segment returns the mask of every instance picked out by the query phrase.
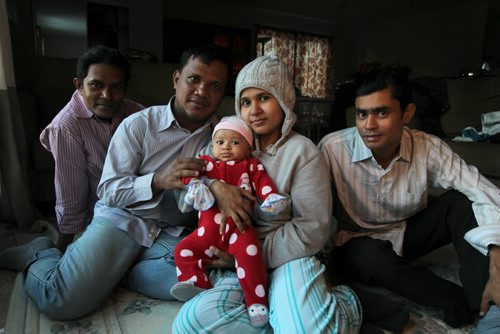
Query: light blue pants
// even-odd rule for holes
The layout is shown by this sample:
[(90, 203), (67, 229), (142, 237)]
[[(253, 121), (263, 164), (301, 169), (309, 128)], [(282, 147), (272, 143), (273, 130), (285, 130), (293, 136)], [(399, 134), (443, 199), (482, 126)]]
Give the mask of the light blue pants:
[(39, 252), (24, 271), (24, 289), (27, 294), (35, 303), (41, 312), (51, 318), (61, 320), (74, 319), (85, 315), (99, 307), (117, 284), (121, 281), (130, 289), (154, 298), (169, 300), (175, 299), (170, 295), (170, 287), (177, 282), (173, 252), (176, 245), (181, 238), (172, 237), (163, 231), (150, 249), (140, 245), (125, 232), (119, 229), (107, 220), (95, 217), (81, 237), (71, 244), (63, 255), (55, 248)]
[(324, 277), (325, 267), (314, 257), (308, 257), (289, 262), (274, 270), (270, 277), (270, 289), (269, 293), (270, 311), (270, 325), (262, 329), (258, 329), (251, 327), (244, 300), (244, 296), (235, 273), (227, 271), (213, 271), (210, 278), (213, 284), (213, 288), (203, 292), (184, 304), (176, 318), (173, 325), (173, 333), (274, 333), (333, 333), (358, 333), (361, 325), (361, 305), (352, 290), (345, 286), (338, 286), (333, 289), (327, 288)]

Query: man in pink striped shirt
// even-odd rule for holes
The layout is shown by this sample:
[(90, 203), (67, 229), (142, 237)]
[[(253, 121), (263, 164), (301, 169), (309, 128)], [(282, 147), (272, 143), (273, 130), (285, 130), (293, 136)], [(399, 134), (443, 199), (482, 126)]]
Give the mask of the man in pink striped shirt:
[(96, 190), (101, 176), (107, 150), (113, 133), (124, 118), (144, 108), (142, 105), (124, 98), (130, 74), (130, 64), (124, 55), (115, 49), (99, 45), (90, 48), (79, 57), (77, 64), (77, 75), (73, 80), (76, 90), (67, 104), (41, 133), (40, 140), (43, 146), (52, 153), (55, 163), (55, 180), (56, 202), (55, 211), (60, 233), (58, 248), (64, 250), (73, 239), (75, 234), (83, 231), (92, 219), (94, 205), (98, 199)]

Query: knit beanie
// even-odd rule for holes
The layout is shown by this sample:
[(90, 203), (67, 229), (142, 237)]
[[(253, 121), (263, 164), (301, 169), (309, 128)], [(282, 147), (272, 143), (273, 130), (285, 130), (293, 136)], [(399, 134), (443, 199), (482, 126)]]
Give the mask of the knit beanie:
[(218, 130), (232, 130), (237, 132), (241, 134), (246, 140), (250, 146), (253, 146), (253, 135), (251, 130), (245, 122), (241, 119), (235, 116), (226, 116), (228, 117), (223, 117), (220, 121), (215, 127), (213, 131), (212, 140)]
[(247, 88), (258, 88), (266, 91), (272, 95), (277, 101), (285, 113), (285, 122), (282, 133), (287, 134), (295, 122), (296, 117), (293, 111), (295, 104), (295, 91), (291, 74), (286, 64), (281, 61), (276, 53), (274, 52), (267, 55), (259, 57), (246, 65), (239, 73), (236, 81), (235, 94), (235, 106), (237, 114), (241, 116), (240, 107), (241, 92)]

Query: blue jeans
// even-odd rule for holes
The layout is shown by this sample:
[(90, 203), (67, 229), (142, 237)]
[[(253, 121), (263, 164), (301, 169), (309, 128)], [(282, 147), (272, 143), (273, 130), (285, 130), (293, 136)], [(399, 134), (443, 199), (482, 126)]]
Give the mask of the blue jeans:
[(182, 237), (174, 237), (162, 232), (155, 241), (152, 247), (147, 249), (140, 245), (125, 232), (117, 228), (109, 221), (96, 216), (81, 237), (71, 244), (63, 255), (55, 248), (38, 252), (24, 271), (24, 289), (27, 294), (34, 302), (42, 313), (53, 319), (62, 320), (74, 319), (85, 315), (93, 311), (101, 304), (114, 288), (121, 280), (130, 289), (154, 298), (169, 300), (175, 299), (169, 293), (171, 286), (177, 282), (173, 250)]

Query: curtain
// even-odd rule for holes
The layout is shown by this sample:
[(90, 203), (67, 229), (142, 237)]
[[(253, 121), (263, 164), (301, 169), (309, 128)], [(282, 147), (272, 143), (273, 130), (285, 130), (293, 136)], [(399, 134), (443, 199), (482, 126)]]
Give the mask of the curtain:
[(25, 166), (25, 161), (22, 157), (26, 147), (24, 136), (23, 126), (16, 93), (12, 57), (9, 23), (5, 0), (0, 0), (0, 153), (0, 180), (1, 186), (0, 199), (2, 204), (1, 219), (16, 225), (21, 229), (27, 229), (32, 226), (35, 216), (35, 210), (29, 192)]
[[(258, 42), (257, 49), (257, 55), (264, 55), (270, 53), (271, 51), (275, 51), (283, 62), (287, 65), (292, 72), (293, 75), (295, 60), (295, 49), (296, 43), (295, 38), (295, 34), (287, 32), (278, 31), (269, 29), (259, 29), (257, 35), (257, 39), (263, 39), (270, 38), (270, 40), (266, 42)], [(262, 54), (262, 44), (264, 47), (264, 51)]]
[(315, 36), (299, 34), (297, 36), (297, 44), (295, 68), (295, 84), (300, 90), (303, 96), (322, 98), (333, 96), (332, 46), (329, 39)]
[(258, 56), (274, 51), (279, 55), (280, 59), (288, 65), (293, 75), (295, 87), (299, 90), (302, 96), (317, 98), (328, 98), (334, 96), (333, 77), (333, 47), (331, 39), (319, 36), (280, 31), (269, 28), (259, 28), (257, 31), (257, 43), (256, 50)]

